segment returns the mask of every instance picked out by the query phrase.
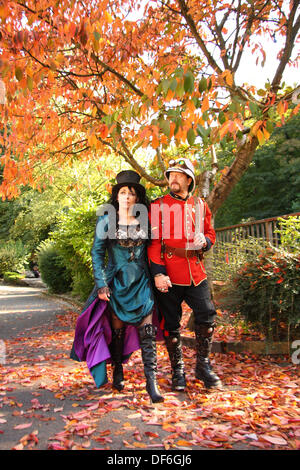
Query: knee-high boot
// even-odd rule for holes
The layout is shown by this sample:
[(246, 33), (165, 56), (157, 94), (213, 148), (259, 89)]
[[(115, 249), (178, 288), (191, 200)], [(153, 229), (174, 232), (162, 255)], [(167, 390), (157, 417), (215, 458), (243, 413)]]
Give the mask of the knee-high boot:
[(196, 365), (195, 374), (196, 378), (203, 381), (206, 388), (208, 389), (214, 387), (221, 387), (222, 385), (220, 378), (213, 371), (209, 360), (209, 356), (211, 351), (212, 343), (212, 339), (215, 326), (214, 324), (208, 324), (203, 323), (203, 324), (195, 324), (196, 348)]
[(183, 356), (182, 353), (182, 347), (180, 334), (179, 330), (169, 331), (169, 336), (165, 337), (165, 341), (170, 360), (171, 365), (172, 369), (172, 386), (173, 390), (181, 391), (185, 389), (186, 385)]
[(157, 369), (157, 363), (156, 340), (156, 327), (151, 324), (147, 324), (138, 328), (138, 331), (141, 349), (143, 363), (144, 365), (144, 371), (146, 379), (146, 390), (150, 397), (152, 402), (155, 403), (164, 401), (163, 397), (160, 393), (158, 388), (156, 379)]
[(122, 361), (123, 357), (123, 347), (124, 345), (125, 327), (117, 329), (112, 329), (112, 340), (110, 344), (110, 350), (113, 366), (113, 387), (119, 391), (123, 390), (124, 386), (124, 381)]

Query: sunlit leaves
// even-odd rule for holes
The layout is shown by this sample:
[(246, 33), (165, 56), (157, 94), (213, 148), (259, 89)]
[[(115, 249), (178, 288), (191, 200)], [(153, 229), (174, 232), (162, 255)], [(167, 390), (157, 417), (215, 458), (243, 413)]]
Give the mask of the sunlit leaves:
[(191, 71), (187, 71), (187, 72), (184, 76), (184, 88), (185, 92), (189, 93), (193, 93), (194, 89), (194, 76), (192, 72)]
[(15, 71), (15, 75), (18, 81), (21, 81), (23, 77), (23, 72), (21, 68), (20, 67), (16, 67)]
[[(107, 147), (122, 156), (122, 146), (126, 145), (127, 155), (132, 163), (134, 159), (132, 150), (138, 146), (166, 149), (170, 145), (189, 144), (191, 151), (208, 150), (211, 145), (237, 139), (238, 133), (250, 128), (258, 121), (265, 121), (265, 125), (257, 129), (259, 142), (266, 141), (270, 132), (270, 122), (274, 123), (279, 115), (281, 124), (288, 114), (290, 98), (285, 88), (272, 89), (271, 83), (256, 91), (252, 84), (236, 84), (238, 57), (251, 46), (252, 54), (259, 54), (263, 61), (269, 60), (259, 40), (266, 35), (265, 22), (271, 30), (281, 24), (280, 34), (286, 34), (285, 17), (276, 2), (266, 2), (261, 13), (256, 15), (259, 7), (255, 2), (241, 4), (238, 12), (221, 2), (189, 2), (189, 12), (194, 28), (180, 9), (181, 3), (176, 1), (171, 9), (153, 2), (145, 2), (145, 15), (137, 21), (133, 13), (136, 3), (131, 1), (86, 0), (83, 8), (82, 2), (63, 2), (39, 0), (28, 5), (11, 0), (0, 4), (0, 32), (2, 51), (0, 69), (7, 91), (6, 118), (12, 122), (13, 134), (10, 138), (16, 149), (18, 173), (3, 183), (3, 194), (8, 195), (11, 187), (20, 185), (32, 178), (32, 169), (37, 161), (55, 156), (58, 164), (74, 158), (90, 158), (95, 149), (104, 151)], [(107, 126), (108, 132), (90, 132), (103, 124)], [(203, 140), (197, 126), (210, 129)], [(30, 153), (26, 175), (21, 162)], [(240, 33), (235, 36), (229, 24), (237, 24)], [(225, 19), (220, 30), (216, 29), (221, 17)], [(246, 140), (254, 136), (253, 128), (251, 133), (245, 132)], [(157, 125), (150, 124), (154, 120), (158, 121)], [(43, 153), (39, 144), (43, 142)]]
[(200, 81), (199, 80), (198, 89), (200, 93), (204, 92), (207, 88), (208, 87), (207, 83), (207, 79), (204, 77), (202, 77)]
[(158, 121), (159, 122), (159, 126), (164, 135), (166, 135), (166, 137), (170, 137), (170, 121), (167, 119), (166, 119), (163, 118)]
[(188, 143), (192, 146), (195, 142), (196, 138), (196, 135), (193, 129), (191, 127), (187, 132), (187, 139)]

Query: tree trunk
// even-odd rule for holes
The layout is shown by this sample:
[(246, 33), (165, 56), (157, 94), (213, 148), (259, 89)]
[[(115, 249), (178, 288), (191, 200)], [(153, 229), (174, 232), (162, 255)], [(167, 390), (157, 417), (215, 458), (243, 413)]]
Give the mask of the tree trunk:
[(255, 151), (258, 145), (258, 140), (254, 135), (250, 141), (245, 143), (241, 148), (237, 150), (237, 156), (228, 171), (226, 175), (224, 175), (218, 183), (214, 186), (207, 199), (207, 203), (211, 210), (214, 216), (224, 202), (228, 196), (235, 185), (240, 179), (249, 166), (252, 159)]

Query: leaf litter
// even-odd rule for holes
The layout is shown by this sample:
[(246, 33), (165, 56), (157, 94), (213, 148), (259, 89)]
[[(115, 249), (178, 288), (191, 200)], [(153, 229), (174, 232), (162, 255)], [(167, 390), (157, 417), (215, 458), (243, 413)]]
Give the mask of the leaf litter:
[[(223, 388), (207, 392), (202, 383), (194, 379), (195, 353), (192, 348), (183, 347), (186, 370), (187, 387), (185, 393), (172, 392), (170, 367), (166, 349), (162, 343), (158, 343), (158, 383), (166, 401), (157, 405), (151, 405), (146, 390), (140, 351), (134, 353), (124, 368), (126, 384), (123, 394), (114, 391), (109, 383), (97, 390), (85, 364), (69, 360), (77, 312), (69, 312), (65, 315), (58, 315), (52, 329), (33, 328), (24, 335), (7, 341), (7, 362), (0, 366), (0, 434), (5, 442), (5, 434), (10, 428), (15, 431), (16, 442), (10, 448), (14, 450), (37, 449), (67, 450), (111, 449), (123, 447), (129, 449), (248, 449), (275, 449), (300, 450), (300, 418), (299, 414), (300, 388), (299, 366), (292, 364), (289, 358), (285, 357), (213, 353), (211, 360), (214, 369), (223, 381)], [(60, 430), (48, 436), (47, 441), (40, 439), (41, 427), (50, 421), (62, 422)], [(17, 399), (19, 389), (30, 390), (33, 398), (25, 405)], [(54, 399), (48, 403), (42, 403), (43, 392), (50, 393)], [(28, 433), (20, 437), (21, 432), (28, 429)]]

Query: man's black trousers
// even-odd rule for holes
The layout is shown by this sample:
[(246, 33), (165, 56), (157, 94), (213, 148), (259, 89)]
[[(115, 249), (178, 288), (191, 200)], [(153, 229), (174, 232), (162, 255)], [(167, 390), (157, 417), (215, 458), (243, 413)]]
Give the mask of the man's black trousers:
[(205, 279), (197, 286), (192, 285), (188, 286), (173, 285), (168, 292), (164, 293), (161, 292), (157, 289), (155, 289), (155, 293), (159, 310), (159, 315), (162, 322), (162, 329), (168, 331), (174, 331), (179, 329), (182, 316), (182, 303), (184, 300), (193, 311), (196, 324), (209, 323), (209, 324), (213, 323), (216, 316), (216, 311), (212, 301), (210, 292), (207, 280)]

